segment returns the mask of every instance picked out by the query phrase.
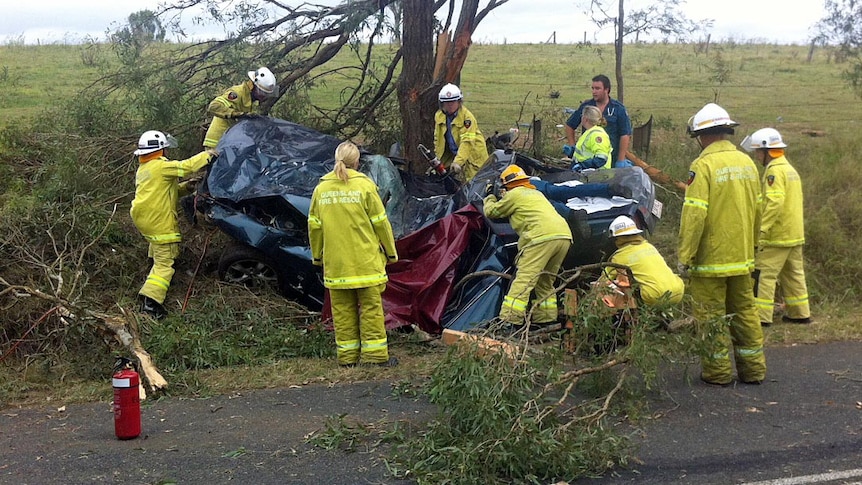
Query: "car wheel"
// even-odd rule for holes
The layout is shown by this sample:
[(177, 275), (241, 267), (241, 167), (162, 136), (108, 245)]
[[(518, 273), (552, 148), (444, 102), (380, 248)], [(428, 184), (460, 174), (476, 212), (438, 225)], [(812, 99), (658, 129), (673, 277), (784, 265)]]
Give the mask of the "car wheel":
[(235, 245), (227, 248), (223, 253), (219, 261), (218, 270), (219, 277), (224, 281), (243, 285), (253, 288), (268, 288), (278, 292), (280, 287), (278, 271), (272, 261), (259, 251), (246, 246)]

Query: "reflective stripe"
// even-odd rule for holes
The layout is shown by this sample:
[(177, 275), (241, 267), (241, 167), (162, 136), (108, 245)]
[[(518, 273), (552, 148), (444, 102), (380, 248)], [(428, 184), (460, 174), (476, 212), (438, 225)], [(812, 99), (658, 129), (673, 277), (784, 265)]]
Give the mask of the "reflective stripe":
[(709, 205), (708, 201), (702, 199), (698, 199), (686, 197), (684, 200), (684, 206), (688, 206), (702, 209), (707, 210)]
[(158, 244), (177, 242), (181, 241), (181, 233), (168, 233), (170, 234), (154, 235), (144, 235), (145, 239), (150, 242)]
[(540, 309), (545, 309), (554, 310), (558, 308), (558, 303), (556, 298), (551, 299), (547, 299), (539, 303), (537, 307)]
[(222, 104), (226, 107), (231, 107), (231, 103), (227, 100), (225, 99), (221, 96), (217, 97), (216, 97), (214, 101), (217, 101)]
[(522, 312), (526, 311), (527, 301), (514, 298), (506, 296), (503, 301), (503, 306), (504, 308), (508, 307), (515, 311)]
[(738, 356), (743, 357), (752, 357), (757, 355), (762, 354), (763, 350), (762, 347), (750, 349), (748, 348), (744, 348), (736, 347), (735, 352)]
[(362, 350), (376, 350), (381, 349), (388, 348), (387, 339), (383, 338), (383, 339), (368, 340), (362, 342)]
[(324, 281), (326, 285), (332, 285), (337, 288), (341, 285), (347, 285), (362, 284), (366, 286), (372, 286), (388, 282), (386, 273), (380, 273), (382, 274), (335, 278), (325, 277)]
[(755, 302), (757, 307), (759, 308), (766, 309), (770, 309), (773, 307), (774, 301), (760, 298), (755, 298)]
[(803, 236), (802, 238), (783, 240), (761, 240), (760, 244), (764, 246), (789, 247), (798, 246), (804, 244), (805, 240)]
[(354, 350), (359, 349), (360, 345), (359, 340), (350, 340), (346, 341), (336, 341), (337, 346), (338, 350), (344, 351), (347, 350)]
[(387, 220), (387, 217), (385, 212), (381, 214), (373, 217), (370, 220), (372, 224)]
[(317, 226), (321, 226), (321, 222), (319, 218), (315, 216), (311, 215), (308, 218), (309, 225), (310, 224), (316, 224)]
[(690, 268), (691, 272), (704, 273), (722, 273), (730, 271), (752, 270), (754, 267), (754, 260), (748, 260), (750, 261), (713, 265), (697, 265)]
[(464, 132), (466, 133), (462, 133), (460, 137), (462, 141), (465, 140), (472, 140), (477, 138), (476, 134), (471, 132)]
[(717, 360), (729, 360), (729, 353), (726, 349), (724, 350), (719, 352), (712, 355), (712, 359)]
[(789, 297), (785, 296), (785, 304), (791, 306), (799, 306), (808, 304), (808, 294), (802, 296), (796, 297)]
[(159, 276), (154, 274), (150, 274), (147, 278), (147, 284), (151, 284), (157, 286), (166, 290), (171, 286), (169, 281)]

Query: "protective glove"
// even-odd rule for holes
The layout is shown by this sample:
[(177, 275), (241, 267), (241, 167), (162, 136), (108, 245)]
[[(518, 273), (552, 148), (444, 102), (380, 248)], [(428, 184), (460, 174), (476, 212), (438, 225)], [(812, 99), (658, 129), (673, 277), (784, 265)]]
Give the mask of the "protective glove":
[(677, 267), (678, 272), (681, 277), (684, 278), (689, 278), (689, 265), (683, 264), (685, 263), (678, 262)]
[(462, 168), (461, 165), (455, 162), (452, 162), (450, 166), (450, 171), (454, 173), (454, 174), (458, 174), (462, 172)]
[(579, 172), (583, 170), (584, 169), (583, 165), (577, 162), (576, 162), (572, 164), (571, 169), (572, 171)]
[(485, 196), (492, 195), (494, 192), (494, 183), (493, 181), (486, 183), (484, 194)]
[(575, 149), (575, 147), (570, 145), (563, 145), (562, 149), (562, 153), (567, 157), (570, 158), (572, 157)]

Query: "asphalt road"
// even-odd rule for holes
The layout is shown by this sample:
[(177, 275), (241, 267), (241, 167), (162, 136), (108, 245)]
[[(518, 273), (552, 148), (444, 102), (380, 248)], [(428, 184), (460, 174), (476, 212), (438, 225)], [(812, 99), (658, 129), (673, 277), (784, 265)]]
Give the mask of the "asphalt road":
[[(355, 451), (325, 450), (306, 443), (307, 435), (320, 432), (329, 416), (347, 415), (347, 419), (372, 426), (397, 421), (421, 423), (433, 417), (436, 409), (423, 397), (411, 397), (395, 391), (388, 381), (332, 385), (319, 384), (198, 399), (169, 398), (147, 403), (143, 410), (143, 436), (122, 442), (115, 438), (110, 403), (47, 406), (35, 408), (0, 410), (0, 483), (31, 484), (73, 484), (96, 483), (150, 484), (162, 483), (207, 484), (231, 482), (249, 484), (404, 484), (412, 482), (392, 478), (386, 469), (387, 444), (364, 442)], [(738, 385), (724, 388), (705, 385), (698, 380), (696, 370), (674, 367), (664, 370), (662, 391), (649, 396), (652, 418), (639, 423), (638, 451), (629, 469), (617, 471), (601, 479), (578, 481), (591, 484), (742, 484), (777, 485), (862, 483), (862, 342), (838, 343), (767, 348), (768, 378), (762, 386)]]

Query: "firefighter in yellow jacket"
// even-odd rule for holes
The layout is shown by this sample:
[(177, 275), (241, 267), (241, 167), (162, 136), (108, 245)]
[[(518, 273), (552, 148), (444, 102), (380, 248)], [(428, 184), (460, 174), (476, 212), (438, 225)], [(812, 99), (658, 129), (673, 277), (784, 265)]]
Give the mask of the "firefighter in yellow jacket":
[(694, 317), (701, 322), (729, 318), (729, 327), (722, 326), (722, 332), (715, 336), (710, 354), (702, 357), (702, 380), (710, 384), (727, 385), (733, 381), (733, 366), (729, 352), (732, 345), (739, 380), (744, 383), (759, 384), (765, 379), (766, 365), (763, 349), (763, 336), (754, 301), (752, 273), (754, 266), (754, 252), (759, 224), (759, 175), (754, 162), (727, 139), (737, 125), (723, 108), (710, 102), (689, 120), (688, 133), (697, 140), (703, 152), (692, 162), (681, 214), (678, 252), (680, 272), (690, 274), (690, 290), (694, 305)]
[(255, 71), (251, 71), (247, 73), (249, 79), (241, 84), (231, 87), (212, 101), (207, 108), (207, 113), (213, 117), (204, 139), (203, 146), (207, 148), (215, 148), (224, 133), (240, 119), (251, 114), (255, 103), (278, 95), (278, 88), (274, 74), (267, 67), (261, 67)]
[(308, 218), (309, 240), (314, 264), (323, 266), (324, 285), (328, 288), (335, 330), (338, 363), (343, 366), (352, 366), (360, 363), (394, 366), (398, 360), (389, 356), (382, 301), (382, 295), (388, 279), (384, 265), (398, 260), (393, 233), (376, 185), (368, 176), (357, 171), (360, 155), (358, 148), (351, 142), (343, 142), (335, 150), (335, 166), (333, 171), (323, 176), (313, 193)]
[[(664, 304), (679, 304), (684, 296), (684, 283), (680, 277), (672, 271), (656, 248), (642, 236), (643, 231), (639, 229), (633, 220), (626, 216), (618, 216), (609, 227), (610, 234), (618, 249), (611, 255), (609, 262), (628, 266), (631, 270), (640, 299), (646, 304), (652, 306)], [(618, 268), (608, 267), (603, 274), (609, 281), (613, 281), (617, 278)]]
[(500, 312), (500, 319), (510, 325), (506, 330), (516, 331), (523, 329), (532, 291), (534, 295), (531, 313), (533, 323), (540, 325), (554, 323), (557, 319), (558, 300), (554, 288), (555, 278), (572, 242), (572, 234), (567, 223), (546, 198), (529, 183), (529, 178), (518, 165), (510, 165), (502, 173), (500, 178), (504, 191), (500, 199), (490, 193), (484, 200), (484, 213), (489, 219), (508, 218), (511, 225), (519, 237), (515, 276), (503, 301)]
[(785, 144), (779, 132), (772, 128), (762, 128), (743, 140), (742, 146), (746, 151), (754, 152), (754, 158), (766, 167), (762, 181), (762, 217), (755, 261), (755, 298), (762, 326), (767, 326), (772, 323), (776, 280), (780, 282), (785, 302), (785, 314), (782, 321), (806, 324), (811, 322), (807, 288), (803, 266), (802, 248), (804, 243), (803, 196), (801, 180), (797, 172), (784, 155)]
[(445, 84), (437, 96), (441, 107), (435, 115), (435, 128), (434, 139), (436, 156), (443, 163), (446, 168), (456, 174), (462, 173), (464, 182), (471, 180), (483, 165), (488, 158), (486, 142), (473, 115), (463, 104), (463, 96), (460, 89), (453, 84)]
[(173, 138), (159, 131), (152, 130), (146, 132), (140, 137), (135, 155), (139, 156), (139, 166), (136, 173), (135, 195), (130, 212), (134, 224), (149, 243), (148, 256), (153, 259), (153, 265), (139, 294), (142, 298), (141, 311), (157, 318), (163, 318), (167, 313), (163, 305), (174, 271), (173, 264), (180, 251), (181, 236), (178, 222), (177, 205), (181, 192), (186, 192), (186, 185), (179, 183), (179, 179), (191, 174), (207, 165), (216, 154), (211, 148), (186, 160), (174, 161), (166, 159), (165, 149), (178, 146)]

